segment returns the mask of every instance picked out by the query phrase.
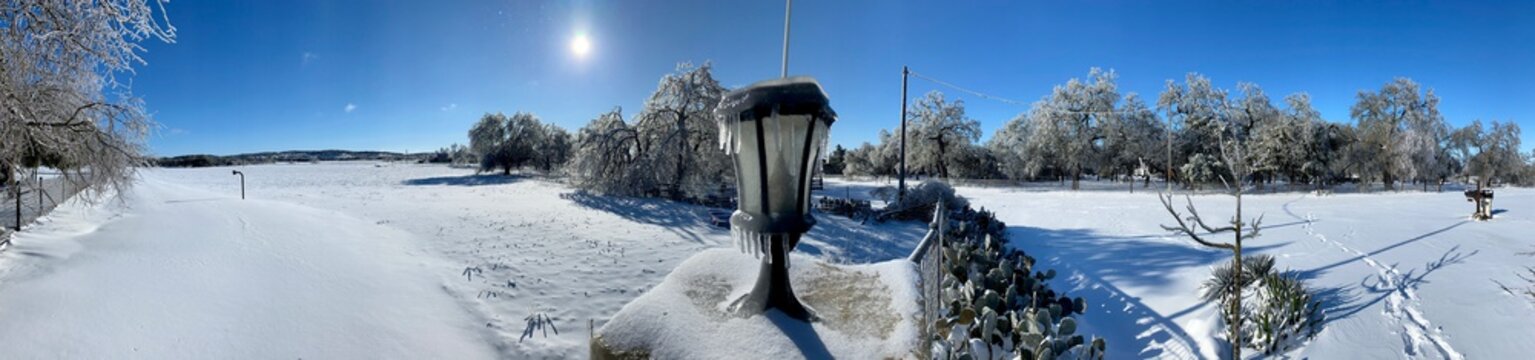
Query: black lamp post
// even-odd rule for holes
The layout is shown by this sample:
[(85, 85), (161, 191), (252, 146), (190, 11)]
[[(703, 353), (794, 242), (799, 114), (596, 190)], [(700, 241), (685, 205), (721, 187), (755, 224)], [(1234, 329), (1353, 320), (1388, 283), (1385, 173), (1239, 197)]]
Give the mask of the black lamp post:
[(761, 269), (755, 287), (749, 294), (732, 305), (736, 310), (748, 314), (777, 309), (791, 317), (807, 321), (815, 318), (814, 312), (800, 303), (794, 294), (788, 278), (788, 254), (797, 244), (801, 235), (817, 223), (810, 213), (810, 183), (815, 163), (823, 154), (829, 128), (836, 116), (819, 84), (808, 76), (763, 81), (725, 95), (717, 109), (721, 145), (735, 160), (739, 209), (731, 217), (732, 234), (738, 247), (762, 258)]
[(238, 175), (240, 178), (241, 196), (242, 200), (245, 199), (245, 181), (244, 174), (240, 171), (236, 170), (232, 170), (232, 175)]

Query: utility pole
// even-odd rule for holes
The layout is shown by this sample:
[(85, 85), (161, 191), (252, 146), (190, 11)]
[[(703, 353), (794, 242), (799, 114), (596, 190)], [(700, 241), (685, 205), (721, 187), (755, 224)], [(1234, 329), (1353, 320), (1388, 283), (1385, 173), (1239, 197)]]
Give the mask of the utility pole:
[(1167, 155), (1166, 172), (1164, 176), (1168, 193), (1171, 194), (1173, 189), (1172, 186), (1172, 169), (1173, 165), (1172, 156), (1172, 130), (1173, 122), (1171, 112), (1168, 110), (1167, 117), (1168, 124), (1166, 129), (1167, 147)]
[(901, 128), (900, 143), (900, 158), (898, 174), (898, 203), (903, 202), (906, 190), (905, 179), (907, 173), (906, 158), (906, 134), (907, 112), (907, 89), (909, 73), (909, 68), (903, 65), (902, 76), (901, 107), (901, 115), (900, 124)]
[(789, 52), (790, 26), (790, 16), (792, 8), (792, 0), (786, 0), (786, 5), (784, 25), (783, 46), (782, 53), (781, 78), (787, 78), (787, 68)]

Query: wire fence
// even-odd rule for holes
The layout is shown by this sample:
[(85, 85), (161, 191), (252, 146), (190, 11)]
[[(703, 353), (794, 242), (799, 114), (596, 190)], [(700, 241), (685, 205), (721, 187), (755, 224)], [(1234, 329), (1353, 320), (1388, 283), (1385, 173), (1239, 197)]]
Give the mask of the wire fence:
[(78, 193), (81, 189), (57, 174), (42, 173), (40, 177), (16, 184), (16, 189), (0, 184), (0, 224), (6, 224), (0, 232), (6, 232), (0, 238), (0, 245), (8, 245), (10, 240), (10, 231), (19, 231), (38, 218), (46, 215), (66, 200)]
[(918, 283), (920, 294), (921, 322), (919, 326), (921, 338), (917, 351), (923, 358), (930, 358), (930, 343), (936, 335), (935, 323), (938, 318), (944, 316), (941, 312), (943, 308), (941, 293), (943, 277), (943, 235), (946, 230), (947, 215), (940, 201), (930, 229), (908, 259), (916, 264), (918, 271)]

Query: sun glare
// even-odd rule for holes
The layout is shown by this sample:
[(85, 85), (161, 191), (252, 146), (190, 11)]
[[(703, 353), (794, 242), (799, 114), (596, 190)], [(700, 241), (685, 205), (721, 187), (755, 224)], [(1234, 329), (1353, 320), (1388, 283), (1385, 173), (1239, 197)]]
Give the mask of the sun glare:
[(570, 48), (573, 54), (574, 55), (579, 58), (584, 58), (590, 53), (592, 45), (588, 37), (584, 34), (578, 34), (570, 41)]

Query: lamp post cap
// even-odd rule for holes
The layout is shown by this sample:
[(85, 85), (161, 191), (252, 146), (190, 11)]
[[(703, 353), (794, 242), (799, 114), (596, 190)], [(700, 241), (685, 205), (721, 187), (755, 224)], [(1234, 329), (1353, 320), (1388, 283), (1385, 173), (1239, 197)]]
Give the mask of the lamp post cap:
[(758, 118), (767, 116), (775, 111), (782, 115), (814, 115), (829, 123), (835, 120), (836, 114), (829, 105), (829, 98), (815, 79), (807, 76), (771, 79), (755, 83), (747, 87), (730, 92), (723, 97), (716, 111), (721, 116), (745, 115)]

